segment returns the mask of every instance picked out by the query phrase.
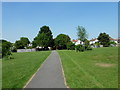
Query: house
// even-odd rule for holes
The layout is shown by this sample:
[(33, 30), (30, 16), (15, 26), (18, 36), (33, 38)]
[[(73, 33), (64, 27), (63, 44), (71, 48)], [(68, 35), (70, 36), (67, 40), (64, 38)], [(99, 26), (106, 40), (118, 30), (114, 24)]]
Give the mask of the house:
[(110, 38), (110, 41), (112, 41), (116, 43), (117, 44), (119, 39), (116, 39)]
[[(116, 39), (110, 38), (111, 43), (112, 42), (115, 42), (116, 44), (120, 43), (120, 38)], [(95, 43), (99, 41), (97, 40), (99, 39), (95, 38), (90, 40), (90, 44), (95, 44)], [(116, 45), (110, 45), (113, 46), (118, 46)], [(101, 44), (100, 47), (103, 47)]]
[(98, 42), (98, 39), (96, 38), (93, 39), (93, 37), (90, 41), (89, 39), (90, 43), (91, 44), (95, 44), (95, 42)]
[(73, 38), (72, 42), (76, 45), (83, 44), (83, 42), (79, 40), (74, 40)]
[(94, 48), (103, 47), (103, 45), (101, 45), (98, 43), (96, 42), (100, 41), (96, 38), (92, 38), (90, 41), (89, 39), (91, 47)]

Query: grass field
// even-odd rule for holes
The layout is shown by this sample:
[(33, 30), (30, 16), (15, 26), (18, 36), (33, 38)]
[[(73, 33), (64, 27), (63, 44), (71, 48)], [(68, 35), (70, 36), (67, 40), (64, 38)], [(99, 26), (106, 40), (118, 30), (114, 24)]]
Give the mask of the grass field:
[(70, 88), (117, 88), (118, 86), (118, 47), (106, 47), (104, 48), (96, 48), (91, 51), (79, 52), (72, 51), (68, 50), (62, 50), (58, 51), (61, 58), (61, 59), (63, 66), (65, 76), (67, 84)]
[(0, 90), (1, 90), (2, 86), (2, 59), (0, 59)]
[(42, 51), (38, 52), (31, 52), (17, 53), (13, 53), (13, 55), (14, 59), (7, 60), (3, 60), (2, 63), (3, 72), (2, 73), (3, 77), (2, 75), (2, 84), (3, 86), (1, 87), (6, 88), (22, 88), (30, 78), (36, 71), (47, 57), (49, 56), (50, 52), (51, 51)]

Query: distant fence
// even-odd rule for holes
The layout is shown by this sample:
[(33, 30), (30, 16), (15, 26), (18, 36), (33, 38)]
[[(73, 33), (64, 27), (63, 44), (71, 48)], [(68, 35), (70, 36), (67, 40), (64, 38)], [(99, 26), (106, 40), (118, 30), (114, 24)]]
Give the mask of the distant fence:
[(34, 49), (17, 49), (17, 52), (32, 52), (36, 51), (35, 47)]

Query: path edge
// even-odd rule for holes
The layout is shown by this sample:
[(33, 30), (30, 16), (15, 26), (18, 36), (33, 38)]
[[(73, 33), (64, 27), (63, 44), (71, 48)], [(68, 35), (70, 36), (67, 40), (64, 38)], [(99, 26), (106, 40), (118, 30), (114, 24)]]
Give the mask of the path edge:
[(62, 64), (63, 66), (59, 53), (57, 51), (60, 62), (62, 71), (62, 75), (64, 80), (64, 83), (67, 88), (69, 88), (69, 87), (66, 82), (65, 74), (64, 73), (63, 67)]
[(27, 88), (26, 87), (30, 82), (37, 73), (42, 67), (45, 62), (49, 56), (51, 55), (52, 51), (51, 51), (50, 55), (47, 57), (39, 67), (36, 71), (30, 78), (23, 87), (23, 88)]

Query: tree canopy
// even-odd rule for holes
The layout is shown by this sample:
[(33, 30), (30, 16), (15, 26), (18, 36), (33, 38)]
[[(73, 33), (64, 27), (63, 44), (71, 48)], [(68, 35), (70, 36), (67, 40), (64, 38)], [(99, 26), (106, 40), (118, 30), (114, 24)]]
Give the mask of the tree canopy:
[(88, 37), (88, 35), (84, 27), (80, 26), (78, 26), (77, 29), (77, 33), (78, 39), (84, 42)]
[(2, 57), (9, 55), (11, 55), (10, 48), (12, 45), (12, 43), (5, 40), (2, 40)]
[(33, 43), (32, 41), (33, 47), (39, 46), (43, 47), (47, 47), (51, 46), (53, 42), (53, 38), (52, 33), (49, 27), (48, 26), (45, 26), (41, 27), (39, 32), (37, 36), (35, 37)]
[(21, 37), (20, 40), (17, 40), (14, 45), (16, 45), (14, 46), (18, 49), (24, 49), (26, 47), (27, 48), (29, 43), (30, 43), (29, 39), (26, 37)]
[(55, 39), (55, 44), (57, 49), (66, 49), (67, 47), (67, 43), (70, 42), (70, 37), (67, 35), (63, 34), (59, 34)]
[(108, 47), (110, 44), (110, 39), (108, 38), (110, 38), (108, 34), (104, 33), (100, 33), (97, 39), (99, 40), (100, 44), (104, 46), (104, 47)]
[(14, 46), (18, 49), (24, 49), (24, 47), (23, 43), (19, 40), (17, 40), (14, 45), (16, 45)]
[(28, 38), (26, 37), (21, 37), (20, 40), (26, 48), (29, 43), (30, 45), (30, 42)]

